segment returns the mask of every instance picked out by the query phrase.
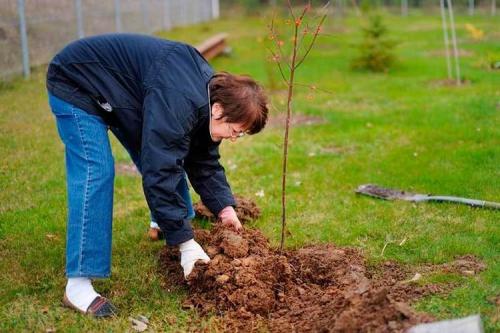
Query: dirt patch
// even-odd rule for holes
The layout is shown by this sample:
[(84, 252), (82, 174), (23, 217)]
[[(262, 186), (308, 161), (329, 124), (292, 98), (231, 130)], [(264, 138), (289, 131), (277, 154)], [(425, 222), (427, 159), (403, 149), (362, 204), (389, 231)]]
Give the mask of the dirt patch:
[[(234, 196), (236, 202), (236, 206), (235, 210), (238, 217), (241, 223), (247, 223), (255, 220), (261, 216), (261, 212), (257, 205), (253, 200), (237, 195)], [(201, 201), (194, 204), (194, 210), (197, 217), (203, 218), (214, 221), (216, 218), (204, 204)]]
[[(314, 116), (301, 114), (293, 114), (291, 117), (291, 126), (300, 125), (309, 125), (322, 124), (327, 121), (323, 118), (318, 116)], [(281, 114), (277, 115), (274, 115), (270, 117), (267, 123), (267, 127), (278, 128), (282, 128), (285, 126), (286, 118), (286, 114)]]
[[(457, 82), (456, 79), (441, 79), (439, 80), (434, 80), (430, 81), (430, 85), (434, 87), (446, 87), (457, 86)], [(472, 83), (468, 80), (464, 79), (461, 80), (461, 85), (463, 86), (471, 84)]]
[[(217, 315), (220, 320), (221, 328), (226, 331), (317, 332), (401, 332), (418, 323), (432, 321), (432, 316), (412, 310), (409, 304), (423, 296), (445, 292), (452, 287), (437, 284), (421, 285), (411, 280), (415, 273), (414, 268), (405, 267), (389, 261), (375, 267), (367, 266), (362, 252), (355, 248), (342, 248), (329, 244), (305, 247), (297, 250), (280, 253), (270, 247), (265, 237), (257, 230), (245, 229), (240, 235), (217, 226), (212, 231), (196, 230), (196, 238), (212, 259), (208, 264), (197, 264), (189, 278), (188, 295), (182, 307), (196, 310), (202, 315)], [(183, 283), (178, 250), (166, 247), (161, 253), (161, 265), (165, 280), (178, 285)], [(449, 264), (435, 265), (436, 269), (456, 271), (470, 270), (479, 271), (485, 267), (477, 258), (466, 255)]]
[(140, 176), (140, 174), (135, 165), (131, 163), (115, 163), (115, 170), (116, 174), (126, 175), (133, 176)]
[(352, 154), (356, 149), (357, 148), (353, 145), (347, 146), (325, 145), (327, 146), (312, 146), (308, 154), (309, 157), (318, 156), (329, 156), (327, 155), (339, 156), (348, 154)]
[[(431, 51), (426, 53), (427, 56), (432, 57), (440, 56), (442, 57), (446, 57), (447, 53), (446, 54), (446, 50), (442, 49), (444, 50), (437, 50)], [(461, 57), (470, 57), (474, 56), (474, 52), (468, 50), (460, 49), (458, 51), (458, 56)], [(450, 56), (454, 56), (453, 50), (450, 50)]]
[(410, 303), (423, 297), (438, 294), (445, 294), (455, 287), (453, 284), (432, 284), (421, 285), (417, 282), (423, 274), (431, 274), (442, 269), (438, 267), (431, 265), (416, 268), (407, 266), (391, 261), (387, 261), (379, 265), (367, 268), (367, 276), (372, 280), (375, 287), (386, 287), (390, 288), (391, 297), (394, 301)]
[(445, 263), (438, 265), (428, 266), (429, 271), (441, 271), (447, 273), (454, 273), (464, 275), (475, 275), (485, 270), (487, 265), (473, 255), (465, 255), (457, 258), (449, 263)]

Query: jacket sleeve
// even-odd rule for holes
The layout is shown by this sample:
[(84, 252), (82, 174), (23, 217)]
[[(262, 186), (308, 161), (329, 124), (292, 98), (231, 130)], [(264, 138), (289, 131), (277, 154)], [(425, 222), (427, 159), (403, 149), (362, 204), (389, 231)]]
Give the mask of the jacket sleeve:
[(169, 245), (176, 245), (194, 237), (190, 223), (187, 219), (187, 207), (182, 197), (176, 190), (179, 183), (184, 176), (183, 163), (189, 149), (189, 138), (188, 133), (192, 123), (192, 107), (189, 101), (174, 91), (169, 91), (167, 97), (163, 89), (153, 88), (146, 94), (143, 106), (143, 120), (141, 158), (141, 164), (144, 190), (147, 201), (153, 216), (166, 236), (166, 240)]
[(191, 183), (196, 192), (200, 195), (202, 202), (209, 208), (211, 212), (217, 216), (222, 209), (228, 206), (237, 206), (225, 175), (225, 171), (223, 167), (219, 162), (219, 143), (215, 143), (208, 139), (207, 144), (200, 147), (194, 147), (186, 159), (185, 168)]

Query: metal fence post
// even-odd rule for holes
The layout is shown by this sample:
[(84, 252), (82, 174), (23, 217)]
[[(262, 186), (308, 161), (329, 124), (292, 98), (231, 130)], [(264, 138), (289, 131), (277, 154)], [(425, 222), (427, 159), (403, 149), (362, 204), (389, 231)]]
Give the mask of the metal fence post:
[(114, 0), (115, 10), (115, 23), (117, 33), (122, 31), (121, 12), (120, 5), (120, 0)]
[(445, 49), (448, 79), (452, 79), (453, 78), (451, 65), (450, 52), (447, 22), (446, 11), (445, 6), (448, 4), (444, 3), (448, 0), (440, 0), (440, 8), (442, 20), (442, 26)]
[(191, 24), (198, 23), (198, 17), (196, 7), (199, 7), (194, 5), (192, 0), (191, 0), (189, 1), (188, 2), (188, 8), (187, 12), (189, 13), (188, 16), (189, 20), (188, 23)]
[(468, 3), (469, 3), (468, 10), (469, 8), (468, 12), (470, 16), (474, 15), (474, 11), (475, 7), (474, 0), (469, 0)]
[(185, 1), (181, 1), (180, 4), (180, 14), (181, 18), (180, 23), (181, 21), (180, 25), (183, 26), (187, 25), (187, 17), (186, 13), (187, 9), (187, 4)]
[(75, 6), (77, 25), (77, 34), (78, 38), (82, 38), (84, 37), (83, 20), (82, 11), (81, 0), (75, 0)]
[(203, 20), (204, 22), (209, 21), (212, 15), (211, 12), (211, 6), (212, 8), (211, 0), (209, 1), (205, 1), (205, 3), (203, 13)]
[(28, 40), (26, 24), (25, 11), (25, 0), (18, 0), (18, 9), (19, 21), (20, 35), (22, 51), (22, 57), (23, 73), (25, 78), (29, 78), (30, 74), (29, 55)]
[(452, 43), (455, 62), (455, 66), (456, 78), (457, 85), (461, 85), (460, 65), (459, 64), (459, 51), (457, 43), (456, 33), (453, 10), (452, 0), (447, 0), (448, 9), (448, 13), (450, 20), (450, 24)]
[(147, 15), (148, 17), (147, 10), (147, 6), (146, 1), (148, 0), (142, 0), (140, 1), (140, 5), (142, 20), (142, 24), (145, 31), (149, 33), (150, 31), (148, 24), (148, 20)]
[(219, 18), (220, 13), (219, 4), (219, 0), (211, 0), (212, 14), (212, 18), (214, 19)]
[(162, 23), (163, 29), (168, 30), (170, 30), (172, 23), (171, 25), (170, 12), (170, 0), (164, 0), (163, 3), (163, 8)]

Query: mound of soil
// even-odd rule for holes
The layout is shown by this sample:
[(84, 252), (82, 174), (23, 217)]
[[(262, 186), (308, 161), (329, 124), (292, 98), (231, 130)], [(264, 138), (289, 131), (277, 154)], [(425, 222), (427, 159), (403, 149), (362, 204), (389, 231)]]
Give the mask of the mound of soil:
[[(242, 224), (250, 222), (260, 217), (261, 212), (254, 201), (250, 199), (237, 195), (234, 196), (236, 202), (236, 206), (235, 210), (237, 215), (239, 219)], [(216, 218), (204, 204), (201, 201), (194, 204), (194, 209), (196, 216), (214, 221)]]
[[(401, 332), (418, 323), (428, 322), (434, 319), (429, 315), (414, 311), (407, 303), (423, 296), (443, 292), (446, 288), (440, 285), (419, 285), (409, 280), (415, 273), (390, 261), (376, 267), (368, 267), (360, 250), (353, 248), (341, 248), (330, 244), (311, 246), (281, 253), (271, 248), (263, 235), (257, 230), (245, 229), (241, 234), (216, 226), (212, 231), (196, 230), (196, 239), (205, 249), (212, 260), (207, 264), (197, 263), (188, 280), (188, 297), (182, 306), (196, 310), (202, 315), (217, 314), (221, 320), (222, 329), (226, 331), (317, 332)], [(182, 273), (179, 263), (179, 252), (175, 249), (166, 247), (161, 255), (162, 269), (167, 276), (165, 280), (174, 285), (183, 283)], [(445, 270), (451, 268), (461, 270), (466, 265), (470, 265), (473, 260), (461, 258), (454, 264), (441, 267)]]

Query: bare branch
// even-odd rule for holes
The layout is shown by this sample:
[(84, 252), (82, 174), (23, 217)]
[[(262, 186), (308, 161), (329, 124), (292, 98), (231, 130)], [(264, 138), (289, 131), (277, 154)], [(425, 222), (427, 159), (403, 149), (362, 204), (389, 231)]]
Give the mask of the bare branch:
[(308, 55), (315, 43), (318, 36), (323, 23), (326, 18), (326, 15), (324, 15), (321, 19), (313, 36), (313, 39), (310, 44), (306, 51), (299, 61), (297, 63), (296, 68), (300, 66)]
[[(324, 14), (317, 14), (313, 17), (311, 21), (315, 21), (324, 16), (327, 16), (327, 8), (329, 7), (330, 3), (330, 1), (328, 1), (318, 12)], [(300, 49), (302, 42), (307, 34), (308, 33), (303, 33), (300, 39), (298, 44), (298, 48)], [(303, 31), (309, 31), (310, 29), (310, 27), (308, 23), (307, 22), (305, 30)], [(327, 34), (323, 33), (320, 35), (327, 36), (332, 36), (331, 34)], [(308, 11), (310, 9), (309, 7)], [(309, 4), (310, 6), (310, 1)]]
[(333, 92), (322, 88), (319, 88), (313, 85), (304, 84), (300, 83), (294, 83), (295, 86), (300, 86), (309, 88), (313, 90), (319, 91), (330, 94), (334, 94)]
[(290, 0), (288, 0), (287, 3), (288, 8), (291, 15), (294, 21), (295, 21), (295, 17), (294, 15), (292, 6)]
[(287, 85), (289, 84), (288, 80), (286, 79), (285, 74), (282, 68), (280, 59), (278, 55), (270, 48), (268, 48), (269, 52), (271, 52), (273, 59), (277, 59), (277, 61), (276, 62), (279, 69), (280, 75), (281, 73), (282, 78)]
[[(279, 40), (279, 36), (275, 28), (274, 27), (274, 16), (269, 27), (271, 34), (272, 39), (277, 48), (279, 55), (280, 59), (284, 59), (285, 57), (285, 55), (281, 47), (281, 43), (280, 45), (281, 40)], [(287, 62), (287, 66), (291, 69), (289, 64)]]

